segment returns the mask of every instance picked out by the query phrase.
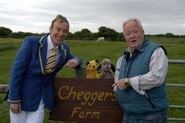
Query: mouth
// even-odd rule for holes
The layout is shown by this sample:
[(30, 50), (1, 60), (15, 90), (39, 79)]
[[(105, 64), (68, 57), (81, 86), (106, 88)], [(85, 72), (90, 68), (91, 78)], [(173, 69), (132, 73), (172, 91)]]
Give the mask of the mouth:
[(62, 37), (58, 37), (58, 39), (57, 37), (58, 41), (63, 41), (65, 39)]
[(104, 71), (109, 71), (111, 69), (109, 68), (105, 68)]
[(131, 43), (136, 43), (138, 41), (136, 40), (131, 40)]

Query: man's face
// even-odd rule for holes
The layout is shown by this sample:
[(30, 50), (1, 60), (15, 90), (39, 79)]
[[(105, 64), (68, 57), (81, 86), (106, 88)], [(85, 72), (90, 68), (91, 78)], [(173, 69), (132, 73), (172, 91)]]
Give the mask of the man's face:
[(127, 23), (126, 23), (124, 27), (124, 35), (127, 42), (129, 46), (132, 50), (136, 49), (143, 43), (144, 39), (144, 32), (142, 28), (140, 27), (139, 26), (136, 22), (132, 21), (131, 21)]
[(53, 43), (55, 46), (63, 42), (67, 36), (69, 31), (69, 26), (67, 22), (65, 22), (55, 21), (53, 25), (53, 26), (50, 27), (50, 31), (51, 39)]

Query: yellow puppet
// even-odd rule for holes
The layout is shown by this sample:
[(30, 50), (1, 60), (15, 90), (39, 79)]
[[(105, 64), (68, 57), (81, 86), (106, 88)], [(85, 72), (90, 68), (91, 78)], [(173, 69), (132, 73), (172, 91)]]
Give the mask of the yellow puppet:
[(86, 78), (90, 79), (101, 78), (102, 78), (102, 73), (99, 71), (101, 67), (101, 65), (98, 60), (90, 60), (92, 61), (88, 61), (86, 64)]

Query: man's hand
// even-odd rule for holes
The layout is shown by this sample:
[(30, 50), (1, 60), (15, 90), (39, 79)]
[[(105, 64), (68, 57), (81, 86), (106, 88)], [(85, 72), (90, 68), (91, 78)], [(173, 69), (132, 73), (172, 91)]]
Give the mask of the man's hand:
[(125, 79), (121, 79), (119, 80), (112, 85), (112, 87), (113, 87), (117, 86), (119, 89), (124, 90), (130, 85), (128, 82), (125, 82)]
[(75, 59), (70, 59), (65, 65), (65, 67), (70, 68), (74, 68), (78, 65), (78, 61)]
[(21, 111), (21, 104), (19, 103), (11, 103), (10, 106), (10, 111), (14, 113), (20, 113)]

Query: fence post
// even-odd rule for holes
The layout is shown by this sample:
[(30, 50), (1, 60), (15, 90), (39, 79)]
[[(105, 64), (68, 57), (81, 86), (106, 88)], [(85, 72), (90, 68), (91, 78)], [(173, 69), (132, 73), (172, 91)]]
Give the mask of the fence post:
[(8, 90), (8, 85), (6, 84), (0, 84), (0, 92), (2, 93), (6, 93)]

